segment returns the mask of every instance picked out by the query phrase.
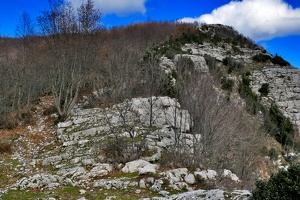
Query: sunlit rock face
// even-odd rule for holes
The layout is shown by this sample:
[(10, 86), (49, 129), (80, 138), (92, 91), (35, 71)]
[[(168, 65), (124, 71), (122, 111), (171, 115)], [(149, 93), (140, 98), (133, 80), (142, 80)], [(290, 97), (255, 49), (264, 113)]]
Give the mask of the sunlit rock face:
[(291, 122), (298, 126), (298, 134), (300, 131), (300, 75), (300, 71), (295, 68), (286, 68), (274, 66), (265, 66), (265, 69), (253, 71), (252, 76), (252, 87), (253, 91), (260, 95), (259, 90), (264, 83), (269, 83), (269, 91), (268, 98), (276, 103), (280, 109), (286, 117), (290, 118)]

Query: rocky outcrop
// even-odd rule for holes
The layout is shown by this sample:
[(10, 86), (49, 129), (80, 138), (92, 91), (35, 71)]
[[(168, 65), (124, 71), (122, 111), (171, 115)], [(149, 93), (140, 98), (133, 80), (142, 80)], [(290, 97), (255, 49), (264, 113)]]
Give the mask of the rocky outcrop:
[[(39, 160), (35, 160), (35, 163), (40, 163), (42, 167), (54, 168), (52, 172), (44, 173), (39, 173), (22, 178), (13, 185), (11, 189), (35, 189), (39, 188), (52, 189), (66, 185), (77, 186), (83, 188), (90, 188), (115, 189), (127, 191), (134, 190), (137, 194), (144, 190), (155, 192), (163, 197), (152, 198), (155, 199), (185, 199), (190, 198), (197, 199), (201, 197), (212, 198), (216, 197), (225, 199), (226, 191), (218, 190), (199, 190), (193, 191), (200, 180), (209, 181), (215, 181), (218, 176), (217, 172), (212, 170), (200, 170), (190, 171), (186, 168), (180, 168), (168, 170), (161, 170), (158, 165), (150, 162), (155, 162), (161, 158), (162, 151), (174, 146), (175, 130), (180, 133), (180, 137), (184, 137), (187, 145), (192, 144), (192, 136), (189, 136), (189, 130), (191, 125), (189, 113), (181, 108), (177, 100), (167, 97), (150, 97), (148, 98), (137, 98), (115, 105), (110, 108), (79, 109), (75, 110), (69, 120), (58, 124), (58, 128), (55, 133), (60, 142), (60, 145), (45, 153)], [(104, 145), (103, 141), (109, 141), (117, 135), (129, 139), (135, 139), (141, 136), (146, 136), (145, 140), (148, 148), (152, 153), (140, 159), (131, 161), (117, 166), (105, 162), (107, 155), (101, 153), (99, 146)], [(109, 175), (114, 169), (124, 174), (124, 177), (114, 177)], [(191, 191), (178, 195), (168, 195), (174, 190), (179, 192), (183, 190)], [(240, 192), (233, 196), (239, 197), (242, 193)], [(143, 135), (146, 130), (148, 135)], [(124, 119), (127, 126), (124, 126)], [(192, 153), (192, 145), (190, 149)]]
[(298, 132), (300, 132), (300, 71), (295, 68), (286, 68), (275, 66), (266, 66), (261, 70), (257, 70), (252, 72), (252, 82), (251, 84), (253, 91), (260, 95), (259, 90), (264, 82), (269, 84), (269, 91), (268, 97), (270, 100), (275, 102), (286, 117), (290, 118), (291, 122), (298, 126)]
[(58, 128), (55, 134), (62, 145), (46, 153), (42, 156), (45, 157), (34, 162), (40, 162), (43, 167), (52, 167), (57, 170), (54, 174), (39, 174), (24, 178), (17, 182), (14, 187), (22, 189), (40, 187), (54, 188), (61, 184), (84, 185), (96, 178), (107, 176), (113, 169), (113, 165), (105, 162), (105, 160), (109, 160), (106, 155), (101, 153), (101, 148), (110, 140), (117, 136), (127, 138), (136, 141), (133, 145), (138, 144), (143, 137), (147, 147), (152, 152), (152, 155), (145, 156), (141, 159), (130, 162), (120, 168), (123, 173), (130, 173), (137, 172), (140, 174), (155, 174), (159, 166), (148, 162), (154, 162), (160, 159), (162, 148), (168, 148), (174, 144), (174, 130), (179, 131), (182, 136), (186, 135), (191, 126), (189, 114), (186, 110), (182, 110), (177, 100), (167, 97), (151, 97), (147, 98), (135, 98), (113, 106), (112, 108), (77, 109), (73, 113), (69, 120), (58, 124)]

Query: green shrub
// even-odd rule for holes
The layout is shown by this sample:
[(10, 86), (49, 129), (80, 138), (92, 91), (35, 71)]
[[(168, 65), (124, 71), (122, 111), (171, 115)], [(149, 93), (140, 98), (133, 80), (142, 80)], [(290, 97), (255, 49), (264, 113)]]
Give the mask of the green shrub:
[(232, 92), (232, 89), (234, 85), (234, 81), (231, 79), (222, 79), (221, 84), (221, 88), (224, 90), (228, 90), (226, 91)]
[(263, 83), (260, 89), (258, 90), (261, 94), (261, 96), (267, 96), (269, 92), (269, 84), (267, 83)]
[(272, 148), (271, 148), (269, 152), (269, 156), (271, 160), (276, 160), (278, 158), (279, 154), (276, 149)]
[(279, 56), (276, 54), (271, 60), (271, 61), (273, 64), (277, 64), (281, 66), (288, 66), (291, 64), (285, 60), (280, 56)]
[(168, 74), (165, 79), (164, 79), (161, 87), (159, 92), (161, 95), (168, 96), (172, 98), (177, 98), (178, 96), (178, 90), (175, 86), (173, 82), (173, 78), (177, 79), (177, 74), (175, 70), (174, 70), (170, 73), (172, 74)]
[(244, 53), (244, 52), (240, 50), (240, 48), (234, 45), (232, 45), (232, 50), (236, 53), (243, 55)]
[(176, 63), (176, 67), (178, 75), (177, 79), (178, 78), (184, 80), (191, 76), (190, 75), (194, 73), (194, 68), (195, 70), (194, 63), (190, 57), (180, 56), (182, 57), (179, 57)]
[(252, 199), (257, 200), (292, 200), (299, 199), (300, 195), (300, 166), (299, 164), (291, 166), (286, 172), (286, 170), (282, 170), (280, 171), (276, 174), (271, 176), (271, 178), (267, 181), (257, 181), (256, 184), (256, 189), (251, 193), (253, 194)]
[(231, 74), (233, 71), (242, 72), (244, 68), (244, 65), (242, 63), (235, 61), (232, 57), (228, 56), (230, 57), (225, 57), (222, 62), (226, 67), (227, 65), (227, 70), (228, 74)]
[(260, 62), (262, 62), (263, 63), (268, 61), (271, 60), (271, 56), (269, 55), (264, 54), (260, 53), (261, 54), (258, 54), (252, 57), (253, 61)]
[(293, 125), (289, 119), (290, 118), (285, 117), (279, 109), (276, 104), (272, 104), (269, 110), (269, 114), (271, 122), (273, 123), (277, 126), (276, 129), (272, 131), (273, 133), (273, 135), (277, 141), (281, 143), (284, 147), (287, 145), (293, 145), (294, 143), (294, 130)]
[(245, 100), (246, 104), (246, 108), (248, 112), (255, 115), (260, 109), (261, 111), (264, 109), (262, 105), (260, 104), (258, 100), (258, 96), (253, 92), (250, 86), (250, 83), (251, 81), (248, 73), (242, 75), (242, 80), (239, 85), (239, 89), (238, 90), (241, 97)]

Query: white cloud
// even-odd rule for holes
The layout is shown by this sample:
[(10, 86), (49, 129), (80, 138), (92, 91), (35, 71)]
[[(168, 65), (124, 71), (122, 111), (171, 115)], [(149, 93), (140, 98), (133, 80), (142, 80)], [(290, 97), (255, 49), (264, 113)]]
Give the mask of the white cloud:
[[(146, 10), (145, 4), (147, 0), (94, 0), (94, 5), (98, 8), (104, 13), (102, 14), (116, 14), (120, 16), (122, 16), (134, 13), (140, 13), (145, 14)], [(81, 5), (84, 0), (65, 0), (67, 1), (71, 1), (73, 4), (75, 8), (77, 8)]]
[(300, 35), (300, 8), (293, 8), (282, 0), (244, 0), (242, 1), (233, 1), (212, 11), (212, 13), (203, 15), (197, 18), (184, 18), (180, 21), (188, 22), (192, 22), (197, 21), (201, 23), (205, 23), (209, 24), (216, 23), (228, 25), (233, 26), (237, 30), (247, 36), (248, 36), (256, 41), (271, 39), (277, 37), (291, 35)]

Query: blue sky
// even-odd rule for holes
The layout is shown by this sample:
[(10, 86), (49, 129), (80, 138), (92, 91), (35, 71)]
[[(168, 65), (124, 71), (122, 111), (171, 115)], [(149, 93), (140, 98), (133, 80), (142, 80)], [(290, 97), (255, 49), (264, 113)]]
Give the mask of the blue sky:
[[(107, 28), (139, 22), (152, 21), (172, 21), (179, 20), (188, 22), (197, 21), (201, 23), (219, 23), (232, 26), (244, 35), (249, 37), (259, 44), (265, 47), (269, 52), (273, 54), (277, 53), (290, 62), (293, 66), (300, 67), (300, 0), (242, 0), (238, 1), (222, 0), (94, 0), (95, 4), (103, 13), (102, 24)], [(40, 15), (40, 11), (48, 9), (48, 0), (0, 0), (0, 35), (14, 37), (19, 18), (24, 10), (27, 12), (33, 20)], [(83, 0), (71, 0), (75, 7), (81, 4)]]

